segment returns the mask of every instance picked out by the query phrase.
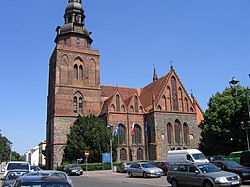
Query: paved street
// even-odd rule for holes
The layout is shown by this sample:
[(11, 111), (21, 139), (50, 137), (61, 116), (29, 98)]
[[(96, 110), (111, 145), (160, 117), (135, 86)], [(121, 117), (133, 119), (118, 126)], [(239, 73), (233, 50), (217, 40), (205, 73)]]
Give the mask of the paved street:
[[(81, 176), (71, 176), (71, 178), (74, 184), (74, 187), (83, 187), (81, 186), (88, 187), (118, 187), (116, 186), (123, 187), (127, 187), (131, 186), (136, 187), (150, 186), (163, 187), (171, 187), (171, 185), (167, 183), (166, 179), (166, 175), (159, 178), (142, 178), (138, 177), (134, 178), (129, 178), (127, 174), (125, 173), (119, 173), (108, 171), (88, 171), (90, 172), (86, 172)], [(250, 187), (250, 181), (243, 184), (242, 187)], [(2, 178), (3, 176), (0, 172), (0, 177)]]

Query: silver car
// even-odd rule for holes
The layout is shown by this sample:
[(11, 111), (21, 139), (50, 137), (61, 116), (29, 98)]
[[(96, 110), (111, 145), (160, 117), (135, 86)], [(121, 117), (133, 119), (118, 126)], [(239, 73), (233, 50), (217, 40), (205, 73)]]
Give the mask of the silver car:
[(135, 163), (131, 165), (128, 169), (128, 173), (129, 177), (140, 176), (145, 177), (143, 178), (152, 177), (161, 177), (163, 174), (163, 170), (151, 164), (146, 162), (141, 162), (143, 163)]
[(167, 176), (167, 181), (174, 187), (184, 186), (201, 187), (237, 187), (241, 186), (242, 182), (240, 176), (234, 173), (229, 172), (221, 171), (218, 167), (211, 163), (179, 163), (181, 164), (176, 164), (172, 165), (168, 171)]

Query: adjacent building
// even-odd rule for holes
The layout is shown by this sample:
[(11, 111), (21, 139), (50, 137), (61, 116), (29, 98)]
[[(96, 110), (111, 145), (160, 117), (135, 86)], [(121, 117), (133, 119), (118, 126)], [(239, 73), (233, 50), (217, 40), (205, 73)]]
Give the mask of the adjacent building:
[(85, 16), (81, 0), (69, 0), (64, 13), (64, 24), (56, 28), (57, 34), (55, 40), (56, 45), (49, 62), (49, 81), (47, 103), (46, 146), (46, 164), (48, 168), (54, 168), (61, 163), (65, 146), (70, 129), (79, 114), (85, 116), (93, 114), (106, 121), (107, 125), (119, 128), (119, 146), (117, 152), (117, 161), (130, 160), (159, 160), (166, 159), (167, 150), (179, 149), (197, 148), (199, 143), (200, 133), (198, 125), (203, 118), (202, 111), (193, 95), (189, 96), (180, 80), (172, 65), (165, 76), (158, 78), (155, 68), (154, 70), (151, 83), (140, 88), (130, 88), (119, 86), (100, 85), (100, 51), (91, 49), (92, 40), (91, 34), (87, 29), (84, 22)]

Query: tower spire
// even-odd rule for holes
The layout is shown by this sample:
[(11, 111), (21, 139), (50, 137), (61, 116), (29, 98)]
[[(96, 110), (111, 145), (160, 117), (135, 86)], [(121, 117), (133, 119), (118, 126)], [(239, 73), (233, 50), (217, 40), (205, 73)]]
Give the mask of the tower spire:
[(158, 80), (157, 71), (156, 73), (156, 68), (154, 67), (153, 82), (154, 81)]
[(60, 26), (57, 27), (56, 32), (57, 30), (57, 35), (61, 35), (69, 33), (74, 33), (82, 35), (88, 42), (89, 43), (91, 44), (93, 40), (92, 40), (90, 36), (91, 34), (87, 29), (84, 22), (85, 17), (84, 10), (82, 4), (82, 0), (68, 0), (68, 3), (65, 10), (64, 17), (64, 25)]

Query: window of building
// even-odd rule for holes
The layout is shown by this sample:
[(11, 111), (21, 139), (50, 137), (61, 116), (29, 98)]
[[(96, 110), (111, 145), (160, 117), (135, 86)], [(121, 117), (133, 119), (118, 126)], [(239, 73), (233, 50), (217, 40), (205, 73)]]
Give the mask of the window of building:
[(115, 107), (113, 103), (111, 106), (111, 111), (115, 111)]
[(138, 148), (137, 151), (137, 160), (144, 160), (143, 157), (143, 150), (140, 148)]
[(131, 104), (130, 108), (130, 112), (134, 112), (134, 108)]
[(180, 144), (181, 142), (181, 125), (179, 121), (177, 120), (176, 119), (174, 128), (175, 132), (175, 142), (176, 144)]
[(80, 39), (78, 37), (76, 40), (76, 44), (80, 44)]
[(162, 110), (164, 110), (165, 112), (166, 108), (166, 97), (164, 96), (162, 96)]
[(77, 80), (78, 78), (78, 67), (76, 63), (74, 66), (74, 79)]
[(179, 111), (183, 111), (183, 107), (182, 94), (182, 90), (180, 87), (178, 90), (178, 99), (179, 107)]
[(119, 144), (126, 144), (126, 129), (124, 125), (123, 124), (119, 124)]
[(143, 113), (143, 109), (141, 105), (139, 108), (139, 113)]
[(125, 149), (124, 148), (120, 150), (120, 160), (125, 161), (127, 160), (127, 153)]
[(173, 110), (176, 111), (178, 111), (178, 107), (177, 94), (176, 85), (176, 81), (175, 77), (171, 77), (171, 81), (172, 93), (173, 106)]
[(136, 95), (134, 98), (135, 108), (135, 112), (138, 112), (138, 97)]
[(125, 108), (123, 104), (121, 107), (121, 111), (124, 112), (125, 112)]
[(118, 94), (116, 96), (116, 111), (118, 111), (119, 113), (120, 109), (120, 98)]
[(83, 105), (82, 104), (82, 98), (80, 96), (79, 101), (79, 111), (82, 112)]
[(188, 101), (186, 97), (184, 99), (184, 111), (188, 112)]
[(141, 144), (142, 140), (142, 132), (141, 127), (137, 124), (135, 124), (134, 127), (134, 136), (132, 136), (132, 143), (135, 144)]
[(77, 113), (77, 97), (75, 96), (73, 100), (73, 109), (74, 113)]
[(167, 91), (166, 89), (167, 93), (167, 99), (166, 97), (167, 101), (167, 111), (171, 111), (171, 94), (170, 87), (167, 87)]
[(171, 144), (169, 145), (173, 144), (172, 139), (173, 128), (171, 123), (168, 123), (167, 126), (167, 136), (168, 144)]
[(184, 142), (185, 144), (189, 144), (189, 128), (187, 124), (185, 122), (183, 126), (184, 138)]
[(84, 66), (80, 65), (79, 70), (79, 79), (82, 80), (83, 80), (83, 67)]

